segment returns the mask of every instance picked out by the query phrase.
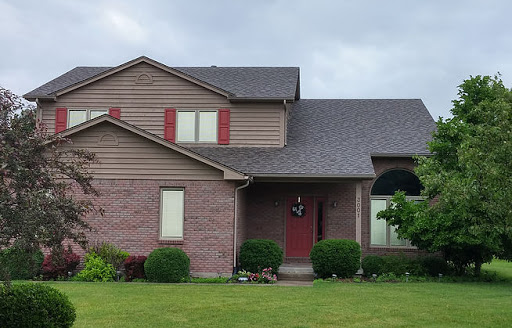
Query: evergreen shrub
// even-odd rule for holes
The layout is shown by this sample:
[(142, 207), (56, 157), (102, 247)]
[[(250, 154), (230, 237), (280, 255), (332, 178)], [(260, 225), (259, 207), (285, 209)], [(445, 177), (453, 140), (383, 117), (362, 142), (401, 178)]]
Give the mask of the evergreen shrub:
[(364, 275), (368, 277), (371, 277), (373, 273), (374, 274), (381, 275), (383, 272), (384, 261), (381, 256), (373, 255), (367, 255), (362, 261), (361, 266), (363, 270)]
[(260, 272), (266, 268), (271, 268), (272, 274), (277, 274), (279, 268), (283, 262), (283, 251), (275, 241), (266, 239), (248, 239), (241, 245), (239, 258), (240, 264), (242, 269), (251, 272)]
[(175, 283), (188, 281), (189, 275), (190, 260), (186, 253), (178, 248), (173, 248), (167, 247), (165, 248), (158, 248), (152, 251), (147, 258), (144, 264), (144, 269), (147, 279), (152, 282)]
[(339, 278), (351, 278), (358, 270), (360, 266), (361, 249), (359, 243), (353, 240), (339, 239), (327, 239), (316, 243), (310, 253), (310, 258), (315, 272), (319, 278), (326, 278), (331, 277), (334, 273)]
[(24, 327), (39, 327), (43, 328), (56, 327), (63, 328), (72, 326), (76, 316), (75, 308), (66, 295), (54, 288), (40, 283), (34, 284), (14, 284), (9, 287), (0, 284), (0, 326), (5, 328)]

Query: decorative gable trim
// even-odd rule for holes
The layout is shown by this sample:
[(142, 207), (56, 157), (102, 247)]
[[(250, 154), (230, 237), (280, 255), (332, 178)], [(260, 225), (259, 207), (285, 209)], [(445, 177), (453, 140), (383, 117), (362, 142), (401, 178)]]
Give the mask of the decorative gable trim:
[(57, 97), (84, 86), (107, 77), (133, 66), (143, 62), (163, 70), (169, 73), (207, 89), (226, 97), (234, 96), (231, 93), (200, 80), (190, 76), (186, 74), (156, 61), (145, 56), (142, 56), (135, 59), (125, 63), (78, 83), (60, 90), (55, 93), (56, 98)]

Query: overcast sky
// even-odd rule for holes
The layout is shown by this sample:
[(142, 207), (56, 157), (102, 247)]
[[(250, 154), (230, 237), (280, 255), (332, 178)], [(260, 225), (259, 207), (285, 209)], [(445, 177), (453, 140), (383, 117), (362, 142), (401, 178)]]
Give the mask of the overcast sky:
[(471, 75), (493, 75), (499, 71), (508, 88), (512, 79), (512, 1), (436, 1), (376, 1), (278, 1), (264, 0), (242, 1), (146, 0), (142, 1), (0, 0), (0, 85), (21, 95), (77, 66), (116, 66), (139, 56), (144, 55), (170, 66), (299, 66), (301, 70), (301, 98), (421, 98), (435, 119), (439, 116), (448, 117), (452, 99), (456, 97), (458, 85)]

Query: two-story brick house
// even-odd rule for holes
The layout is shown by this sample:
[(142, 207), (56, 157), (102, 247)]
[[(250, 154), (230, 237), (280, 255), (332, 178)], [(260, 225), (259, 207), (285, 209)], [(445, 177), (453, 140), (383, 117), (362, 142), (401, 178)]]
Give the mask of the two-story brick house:
[(250, 237), (274, 239), (284, 250), (287, 262), (306, 259), (315, 241), (330, 238), (347, 238), (360, 242), (364, 254), (378, 253), (415, 252), (408, 242), (397, 238), (393, 228), (374, 218), (377, 212), (388, 205), (390, 195), (397, 189), (406, 190), (411, 197), (419, 195), (419, 182), (412, 172), (414, 154), (427, 154), (426, 144), (435, 125), (421, 100), (374, 99), (368, 100), (344, 99), (300, 99), (300, 69), (293, 67), (169, 67), (146, 57), (141, 57), (116, 67), (77, 67), (23, 96), (37, 103), (38, 118), (49, 127), (49, 133), (60, 133), (74, 142), (66, 147), (86, 148), (96, 153), (99, 163), (92, 166), (95, 187), (102, 193), (97, 202), (105, 211), (104, 216), (92, 215), (86, 219), (95, 229), (90, 237), (94, 240), (112, 242), (132, 254), (146, 255), (155, 248), (169, 246), (182, 248), (191, 258), (191, 270), (196, 276), (229, 275), (237, 264), (237, 253), (242, 242)]

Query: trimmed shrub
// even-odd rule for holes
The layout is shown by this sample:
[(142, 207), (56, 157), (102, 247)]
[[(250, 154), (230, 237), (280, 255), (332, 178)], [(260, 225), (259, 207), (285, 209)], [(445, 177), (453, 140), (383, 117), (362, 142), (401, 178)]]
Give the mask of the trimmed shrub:
[(145, 279), (144, 264), (148, 257), (144, 256), (130, 256), (125, 260), (124, 264), (126, 275), (125, 280), (127, 281), (131, 281), (134, 279)]
[(431, 276), (438, 276), (439, 273), (445, 275), (448, 273), (449, 267), (447, 263), (442, 257), (432, 256), (424, 256), (426, 257), (422, 257), (418, 258), (419, 262), (421, 265), (425, 273)]
[(0, 272), (0, 280), (9, 278), (1, 276), (8, 274), (11, 280), (23, 280), (32, 279), (40, 273), (42, 263), (45, 257), (40, 249), (35, 252), (29, 252), (16, 247), (12, 247), (7, 249), (0, 251), (0, 268), (2, 272)]
[(363, 270), (365, 276), (369, 277), (373, 274), (381, 275), (383, 272), (384, 261), (380, 256), (374, 255), (367, 255), (362, 261), (361, 266)]
[(104, 262), (112, 265), (116, 271), (118, 270), (129, 255), (129, 253), (122, 250), (112, 243), (103, 242), (95, 245), (90, 248), (89, 252), (93, 252), (97, 254)]
[(283, 262), (283, 251), (275, 241), (266, 239), (248, 239), (241, 245), (239, 259), (241, 267), (244, 270), (252, 272), (260, 272), (266, 268), (271, 268), (272, 274), (277, 274), (279, 268)]
[(321, 278), (327, 278), (335, 274), (340, 278), (347, 278), (352, 277), (356, 273), (360, 266), (361, 249), (359, 244), (355, 240), (335, 239), (329, 239), (327, 240), (323, 240), (315, 244), (310, 254), (310, 258), (312, 262), (315, 273)]
[[(398, 256), (394, 255), (381, 256), (384, 262), (383, 269), (383, 273), (391, 273), (397, 276), (403, 275), (407, 272), (411, 271), (412, 260), (408, 258), (402, 254)], [(416, 274), (416, 272), (413, 273)]]
[(157, 248), (150, 253), (144, 264), (144, 269), (147, 279), (152, 282), (175, 283), (188, 281), (189, 277), (189, 272), (190, 260), (186, 253), (178, 248), (173, 248), (167, 247), (165, 248)]
[(1, 326), (6, 328), (15, 327), (71, 327), (76, 317), (75, 308), (66, 295), (54, 288), (43, 284), (15, 284), (8, 288), (0, 284), (0, 320)]
[(56, 279), (60, 277), (67, 277), (69, 272), (73, 272), (76, 268), (80, 262), (80, 257), (69, 249), (68, 251), (64, 250), (60, 256), (61, 257), (57, 257), (52, 254), (47, 255), (44, 260), (42, 266), (43, 277), (46, 279)]
[(116, 271), (114, 267), (110, 264), (105, 262), (100, 256), (93, 252), (91, 252), (86, 254), (85, 258), (84, 269), (76, 275), (75, 280), (79, 281), (98, 282), (109, 282), (114, 281), (116, 275)]

